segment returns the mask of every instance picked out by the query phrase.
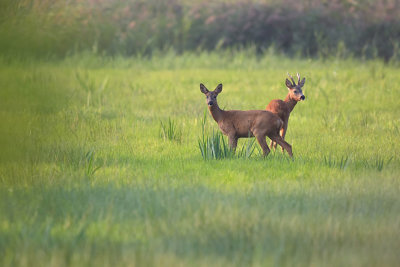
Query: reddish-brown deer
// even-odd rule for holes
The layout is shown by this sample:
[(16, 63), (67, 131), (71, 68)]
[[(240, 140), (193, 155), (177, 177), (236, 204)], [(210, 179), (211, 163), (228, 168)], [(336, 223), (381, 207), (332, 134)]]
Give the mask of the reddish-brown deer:
[(206, 95), (206, 99), (209, 111), (224, 135), (228, 136), (231, 149), (235, 150), (237, 145), (238, 138), (256, 137), (257, 140), (263, 150), (264, 157), (268, 155), (270, 151), (266, 141), (266, 136), (284, 148), (292, 158), (292, 150), (291, 145), (286, 142), (280, 137), (279, 132), (283, 125), (283, 121), (276, 115), (271, 112), (264, 110), (251, 110), (247, 111), (235, 110), (230, 110), (226, 111), (219, 108), (217, 101), (217, 96), (222, 90), (222, 84), (219, 84), (214, 91), (210, 91), (202, 84), (200, 84), (200, 91)]
[[(272, 100), (265, 109), (277, 115), (281, 118), (283, 122), (283, 126), (280, 130), (280, 135), (284, 141), (287, 130), (289, 117), (297, 102), (305, 99), (302, 89), (305, 83), (305, 77), (301, 81), (299, 73), (296, 74), (298, 79), (297, 86), (292, 76), (288, 73), (291, 80), (287, 79), (285, 83), (289, 91), (285, 99), (284, 100), (276, 99)], [(271, 148), (276, 149), (277, 143), (273, 140), (271, 140)], [(282, 151), (284, 149), (282, 146)]]

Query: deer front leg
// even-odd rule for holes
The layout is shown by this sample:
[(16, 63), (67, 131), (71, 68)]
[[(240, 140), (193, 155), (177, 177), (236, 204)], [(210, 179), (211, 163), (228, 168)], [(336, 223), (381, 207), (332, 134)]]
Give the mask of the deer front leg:
[(257, 140), (263, 150), (263, 154), (265, 158), (270, 152), (270, 150), (267, 144), (266, 140), (266, 136), (264, 135), (256, 135)]
[(275, 152), (276, 146), (276, 144), (272, 139), (270, 144), (271, 150), (272, 148)]
[(230, 135), (228, 136), (229, 140), (229, 145), (232, 151), (235, 151), (236, 150), (238, 138), (237, 139), (236, 135)]

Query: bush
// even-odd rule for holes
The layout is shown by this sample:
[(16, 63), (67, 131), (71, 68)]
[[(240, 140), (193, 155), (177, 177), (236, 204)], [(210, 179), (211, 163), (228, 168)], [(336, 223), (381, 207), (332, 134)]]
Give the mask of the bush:
[(42, 1), (36, 0), (3, 0), (1, 6), (0, 35), (1, 33), (0, 48), (3, 54), (28, 54), (40, 56), (65, 56), (71, 53), (89, 50), (99, 53), (128, 55), (151, 55), (153, 51), (173, 48), (178, 53), (189, 50), (208, 50), (255, 45), (259, 53), (272, 46), (290, 55), (329, 57), (338, 55), (337, 50), (346, 51), (350, 54), (367, 58), (380, 57), (386, 60), (397, 57), (400, 38), (400, 10), (398, 1), (344, 1), (340, 0), (324, 1), (313, 0), (309, 1), (286, 0), (282, 1), (252, 1), (248, 0), (218, 1), (150, 0), (146, 1), (140, 0), (115, 1), (103, 0)]

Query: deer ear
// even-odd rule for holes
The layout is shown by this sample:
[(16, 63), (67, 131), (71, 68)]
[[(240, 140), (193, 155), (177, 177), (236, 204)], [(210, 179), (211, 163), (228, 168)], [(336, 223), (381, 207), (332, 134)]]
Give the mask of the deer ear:
[(215, 93), (219, 94), (222, 90), (222, 84), (219, 84), (214, 91)]
[(201, 82), (200, 86), (200, 90), (203, 94), (207, 94), (209, 91)]
[(305, 83), (305, 78), (303, 78), (299, 84), (300, 87), (303, 87)]
[(288, 89), (292, 89), (294, 87), (290, 81), (286, 78), (285, 84)]

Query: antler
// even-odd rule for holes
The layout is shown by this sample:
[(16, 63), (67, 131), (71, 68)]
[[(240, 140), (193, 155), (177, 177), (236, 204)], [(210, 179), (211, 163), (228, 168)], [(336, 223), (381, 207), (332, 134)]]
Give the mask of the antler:
[(297, 71), (298, 84), (300, 84), (300, 75)]
[(288, 73), (287, 74), (290, 78), (292, 80), (293, 86), (296, 86), (296, 84), (292, 76)]

